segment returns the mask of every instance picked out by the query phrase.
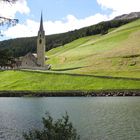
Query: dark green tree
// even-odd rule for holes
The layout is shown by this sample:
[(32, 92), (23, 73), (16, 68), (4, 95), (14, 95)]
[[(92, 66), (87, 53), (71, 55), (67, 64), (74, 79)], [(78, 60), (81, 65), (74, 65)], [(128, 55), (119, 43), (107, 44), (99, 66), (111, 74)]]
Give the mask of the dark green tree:
[(24, 133), (23, 136), (25, 139), (26, 140), (78, 140), (81, 138), (77, 135), (76, 128), (75, 130), (72, 124), (69, 120), (69, 117), (67, 113), (66, 112), (65, 116), (62, 116), (62, 118), (55, 121), (53, 119), (48, 112), (47, 114), (46, 112), (46, 117), (43, 118), (43, 126), (44, 126), (42, 130), (32, 130), (27, 133)]
[(0, 67), (5, 67), (9, 65), (10, 66), (11, 65), (12, 66), (15, 62), (13, 56), (12, 58), (12, 53), (11, 53), (6, 49), (2, 50), (0, 50)]

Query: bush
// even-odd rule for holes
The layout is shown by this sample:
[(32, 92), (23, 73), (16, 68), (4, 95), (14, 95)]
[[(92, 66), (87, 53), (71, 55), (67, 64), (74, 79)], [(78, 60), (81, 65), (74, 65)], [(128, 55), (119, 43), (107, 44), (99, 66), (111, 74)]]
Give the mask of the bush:
[(69, 122), (69, 117), (67, 113), (66, 112), (65, 116), (62, 116), (62, 118), (55, 121), (53, 119), (48, 112), (47, 114), (46, 112), (46, 117), (42, 119), (43, 121), (43, 126), (44, 126), (42, 130), (32, 130), (27, 133), (24, 133), (23, 136), (25, 139), (26, 140), (79, 140), (80, 138), (81, 137), (77, 135), (76, 128), (75, 130), (71, 122)]

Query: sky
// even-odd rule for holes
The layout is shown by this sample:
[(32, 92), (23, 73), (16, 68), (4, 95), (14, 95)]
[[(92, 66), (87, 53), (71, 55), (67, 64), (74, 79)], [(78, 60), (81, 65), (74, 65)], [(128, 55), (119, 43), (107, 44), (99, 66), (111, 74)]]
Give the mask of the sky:
[(104, 21), (112, 19), (117, 16), (123, 14), (127, 14), (131, 12), (136, 12), (140, 11), (140, 0), (35, 0), (19, 0), (14, 4), (5, 3), (0, 0), (0, 16), (2, 16), (10, 18), (17, 18), (19, 19), (19, 23), (15, 26), (11, 27), (2, 27), (1, 25), (0, 30), (2, 31), (3, 37), (0, 37), (0, 41), (2, 40), (14, 38), (25, 37), (36, 36), (39, 28), (40, 16), (42, 10), (43, 16), (45, 33), (47, 35), (65, 32), (77, 29), (95, 24)]

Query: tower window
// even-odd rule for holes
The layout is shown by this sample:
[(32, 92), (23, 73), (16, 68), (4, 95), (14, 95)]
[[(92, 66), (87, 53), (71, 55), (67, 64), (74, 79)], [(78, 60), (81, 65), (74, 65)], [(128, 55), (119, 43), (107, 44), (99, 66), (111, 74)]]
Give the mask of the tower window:
[(42, 42), (41, 38), (39, 41), (40, 45)]

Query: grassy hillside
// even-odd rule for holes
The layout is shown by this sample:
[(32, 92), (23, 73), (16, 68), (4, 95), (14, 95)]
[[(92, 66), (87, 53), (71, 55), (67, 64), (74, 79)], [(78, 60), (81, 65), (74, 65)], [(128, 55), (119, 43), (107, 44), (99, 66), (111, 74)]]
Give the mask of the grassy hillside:
[(108, 75), (109, 76), (127, 77), (131, 77), (140, 78), (140, 20), (136, 20), (138, 21), (135, 21), (115, 29), (111, 30), (108, 34), (104, 35), (100, 35), (85, 37), (74, 41), (66, 45), (53, 49), (45, 54), (49, 55), (49, 59), (46, 63), (52, 64), (52, 69), (55, 71), (63, 72), (68, 73), (73, 73), (88, 74), (104, 76)]
[(1, 71), (0, 74), (0, 90), (21, 90), (19, 91), (25, 90), (29, 90), (42, 91), (47, 90), (52, 91), (75, 90), (98, 90), (117, 89), (139, 89), (140, 81), (140, 80), (132, 79), (124, 79), (118, 78), (120, 79), (111, 78), (87, 76), (71, 75), (62, 74), (50, 73), (37, 72), (19, 71)]

